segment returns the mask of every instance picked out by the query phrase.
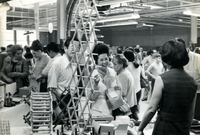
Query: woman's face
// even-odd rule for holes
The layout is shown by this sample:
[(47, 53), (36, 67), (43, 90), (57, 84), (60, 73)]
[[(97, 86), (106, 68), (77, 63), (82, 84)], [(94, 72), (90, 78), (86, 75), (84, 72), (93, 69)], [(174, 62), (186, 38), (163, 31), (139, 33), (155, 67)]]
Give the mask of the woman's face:
[(100, 54), (98, 57), (98, 66), (107, 67), (109, 63), (109, 58), (107, 54)]
[(14, 56), (15, 59), (17, 60), (21, 60), (22, 58), (22, 50), (17, 50)]
[(117, 72), (121, 70), (122, 66), (123, 65), (118, 63), (118, 59), (116, 58), (113, 59), (114, 70)]

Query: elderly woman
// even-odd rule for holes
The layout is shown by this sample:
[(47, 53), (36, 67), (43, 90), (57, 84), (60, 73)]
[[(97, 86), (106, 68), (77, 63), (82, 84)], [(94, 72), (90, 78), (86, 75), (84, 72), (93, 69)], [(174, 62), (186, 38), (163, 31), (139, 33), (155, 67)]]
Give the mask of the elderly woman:
[(152, 135), (168, 135), (172, 134), (177, 135), (189, 135), (190, 128), (193, 117), (194, 111), (194, 106), (197, 86), (193, 78), (188, 74), (184, 71), (183, 66), (187, 64), (189, 60), (188, 54), (184, 44), (178, 40), (174, 39), (167, 42), (162, 46), (161, 45), (160, 51), (161, 57), (163, 61), (167, 66), (170, 70), (156, 77), (154, 88), (151, 100), (147, 109), (144, 115), (141, 123), (138, 129), (138, 135), (142, 135), (144, 129), (149, 122), (158, 110), (158, 115), (153, 131)]
[(28, 68), (27, 61), (22, 57), (23, 49), (20, 45), (15, 45), (11, 47), (12, 56), (13, 56), (12, 58), (7, 60), (4, 65), (1, 71), (2, 80), (8, 83), (16, 82), (17, 86), (17, 93), (19, 92), (19, 88), (23, 87), (28, 85), (27, 79), (28, 75)]
[(109, 49), (107, 45), (103, 43), (100, 43), (96, 45), (93, 51), (93, 56), (96, 66), (94, 67), (97, 67), (93, 70), (92, 77), (94, 77), (94, 80), (92, 84), (92, 86), (95, 89), (88, 92), (89, 98), (93, 103), (91, 107), (91, 111), (93, 116), (101, 116), (110, 115), (112, 114), (112, 110), (111, 107), (110, 109), (106, 100), (106, 90), (108, 89), (116, 86), (116, 74), (114, 70), (108, 67), (109, 63)]
[[(132, 109), (136, 104), (137, 106), (136, 91), (135, 93), (134, 81), (133, 77), (131, 73), (128, 69), (128, 60), (125, 58), (123, 54), (118, 54), (114, 57), (113, 61), (114, 69), (115, 70), (117, 74), (117, 78), (119, 81), (121, 85), (122, 89), (122, 96), (125, 101), (129, 104), (132, 114), (134, 114), (136, 113), (134, 109)], [(125, 113), (121, 107), (120, 107), (112, 112), (114, 117), (118, 115), (125, 115)]]

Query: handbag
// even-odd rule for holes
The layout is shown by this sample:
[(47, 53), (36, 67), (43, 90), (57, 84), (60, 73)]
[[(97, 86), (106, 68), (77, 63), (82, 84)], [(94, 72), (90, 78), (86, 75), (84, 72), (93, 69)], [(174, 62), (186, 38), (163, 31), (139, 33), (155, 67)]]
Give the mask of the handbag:
[(118, 108), (124, 104), (124, 101), (122, 97), (122, 92), (120, 87), (118, 86), (114, 87), (113, 87), (106, 90), (106, 95), (108, 99), (107, 102), (108, 100), (108, 105), (110, 105), (110, 109), (111, 107), (113, 111), (114, 110)]
[(118, 108), (126, 114), (130, 114), (129, 113), (131, 114), (130, 106), (125, 100), (123, 105)]
[(140, 75), (140, 80), (141, 88), (147, 88), (148, 86), (148, 82), (145, 78), (144, 79), (142, 75)]

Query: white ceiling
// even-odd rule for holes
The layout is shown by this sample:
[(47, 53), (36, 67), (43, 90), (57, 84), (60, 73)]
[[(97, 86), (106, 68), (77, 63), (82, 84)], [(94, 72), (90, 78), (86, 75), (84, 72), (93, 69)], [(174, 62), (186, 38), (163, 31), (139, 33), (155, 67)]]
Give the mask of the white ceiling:
[[(146, 26), (159, 25), (164, 25), (182, 27), (190, 27), (190, 15), (184, 15), (183, 12), (188, 9), (192, 11), (193, 13), (200, 14), (200, 0), (122, 0), (96, 0), (101, 18), (105, 19), (112, 18), (119, 18), (119, 16), (128, 16), (132, 15), (134, 11), (138, 11), (140, 18), (138, 19), (134, 19), (128, 18), (124, 20), (116, 20), (108, 22), (101, 22), (96, 24), (96, 26), (101, 27), (106, 27), (122, 25), (136, 25), (135, 21), (140, 24), (146, 24)], [(30, 29), (34, 29), (34, 3), (39, 2), (40, 10), (40, 27), (47, 27), (49, 21), (53, 22), (55, 29), (57, 22), (57, 15), (56, 0), (12, 0), (8, 2), (12, 8), (12, 10), (8, 11), (7, 24), (7, 28), (11, 29), (14, 27), (25, 28)], [(198, 16), (198, 27), (200, 27), (200, 19)], [(90, 2), (92, 0), (85, 0)]]

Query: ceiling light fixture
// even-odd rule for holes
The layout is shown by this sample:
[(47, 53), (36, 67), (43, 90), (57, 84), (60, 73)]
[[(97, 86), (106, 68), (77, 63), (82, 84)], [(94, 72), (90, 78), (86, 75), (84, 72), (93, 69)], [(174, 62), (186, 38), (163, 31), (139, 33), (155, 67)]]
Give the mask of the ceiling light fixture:
[(140, 18), (140, 16), (137, 11), (133, 11), (135, 12), (132, 14), (121, 15), (113, 16), (106, 17), (98, 20), (97, 22), (100, 23), (109, 22), (114, 21), (118, 21), (127, 20), (136, 19)]
[(98, 25), (95, 26), (96, 28), (101, 27), (106, 27), (117, 26), (130, 25), (138, 24), (139, 23), (135, 21), (131, 21), (129, 22), (122, 22), (112, 23), (100, 25), (96, 26)]
[(120, 0), (110, 0), (112, 1), (108, 0), (110, 1), (99, 1), (97, 2), (97, 6), (102, 6), (115, 4), (122, 3), (129, 2), (140, 1), (138, 0), (122, 0), (124, 1)]
[(183, 10), (183, 14), (192, 16), (196, 16), (200, 17), (200, 14), (192, 13), (192, 11), (188, 9), (184, 11)]

